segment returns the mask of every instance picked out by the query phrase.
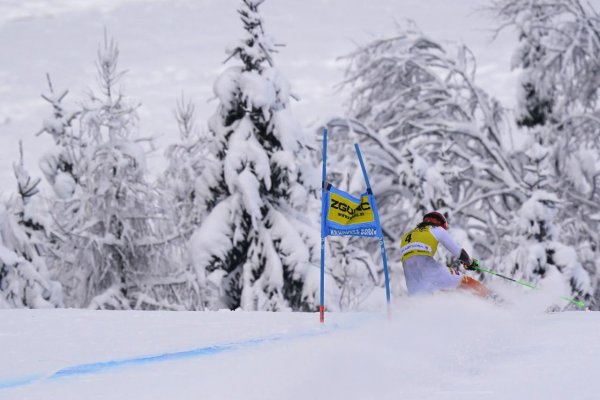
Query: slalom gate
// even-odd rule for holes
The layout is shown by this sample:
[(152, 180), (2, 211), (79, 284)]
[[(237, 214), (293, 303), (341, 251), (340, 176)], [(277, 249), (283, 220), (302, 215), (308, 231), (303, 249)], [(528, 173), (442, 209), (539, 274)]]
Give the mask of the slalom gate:
[(320, 291), (320, 322), (324, 324), (324, 314), (325, 310), (324, 299), (325, 263), (325, 241), (327, 236), (346, 236), (375, 237), (379, 239), (385, 279), (386, 297), (389, 314), (390, 306), (390, 291), (389, 278), (384, 240), (376, 203), (365, 166), (358, 144), (354, 145), (366, 185), (366, 191), (357, 198), (352, 195), (332, 186), (332, 184), (327, 182), (327, 129), (325, 128), (323, 134), (322, 196), (321, 234)]

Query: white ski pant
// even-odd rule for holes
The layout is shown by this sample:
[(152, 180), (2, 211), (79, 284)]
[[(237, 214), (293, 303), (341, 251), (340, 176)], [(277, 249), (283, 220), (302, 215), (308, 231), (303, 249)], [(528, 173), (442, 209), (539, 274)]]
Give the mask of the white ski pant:
[(433, 293), (439, 290), (448, 289), (455, 289), (461, 284), (462, 275), (457, 271), (452, 273), (449, 268), (443, 266), (429, 256), (412, 256), (403, 263), (405, 279), (409, 295)]

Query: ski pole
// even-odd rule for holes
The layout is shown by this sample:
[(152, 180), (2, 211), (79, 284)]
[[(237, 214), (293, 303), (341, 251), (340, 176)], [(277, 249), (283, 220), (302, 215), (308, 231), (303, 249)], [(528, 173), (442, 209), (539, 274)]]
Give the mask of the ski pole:
[[(485, 272), (516, 283), (533, 289), (538, 289), (537, 287), (528, 283), (522, 282), (517, 280), (495, 272), (490, 270), (485, 269), (480, 267), (472, 267), (476, 270), (480, 272)], [(561, 299), (565, 300), (571, 303), (577, 305), (581, 309), (585, 309), (585, 303), (582, 301), (567, 297), (561, 296)]]

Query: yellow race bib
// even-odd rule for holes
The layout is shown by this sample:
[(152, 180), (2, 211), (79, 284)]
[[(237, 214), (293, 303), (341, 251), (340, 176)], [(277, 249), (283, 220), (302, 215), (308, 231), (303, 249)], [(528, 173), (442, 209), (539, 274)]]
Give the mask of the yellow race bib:
[(415, 228), (404, 235), (401, 240), (401, 248), (402, 262), (415, 255), (434, 256), (437, 250), (438, 241), (431, 232), (431, 226), (427, 226), (423, 228)]

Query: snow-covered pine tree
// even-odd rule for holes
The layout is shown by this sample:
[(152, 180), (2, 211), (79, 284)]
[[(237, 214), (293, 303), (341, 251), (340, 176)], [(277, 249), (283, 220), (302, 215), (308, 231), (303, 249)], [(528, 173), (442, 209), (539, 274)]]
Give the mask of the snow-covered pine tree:
[(190, 101), (186, 101), (182, 94), (182, 98), (178, 101), (175, 114), (179, 132), (179, 141), (169, 146), (165, 152), (168, 164), (160, 182), (169, 197), (169, 205), (173, 212), (176, 223), (177, 229), (185, 240), (189, 240), (195, 228), (200, 225), (205, 209), (201, 198), (198, 194), (198, 183), (202, 173), (203, 165), (214, 160), (213, 156), (207, 152), (208, 143), (206, 137), (200, 133), (196, 126), (195, 115), (195, 105)]
[[(436, 209), (449, 213), (455, 235), (470, 239), (461, 241), (466, 248), (474, 247), (477, 255), (484, 258), (491, 257), (502, 235), (496, 230), (493, 221), (510, 220), (512, 210), (525, 199), (520, 174), (505, 150), (506, 142), (503, 114), (500, 105), (474, 83), (475, 65), (473, 54), (464, 46), (448, 49), (425, 35), (412, 22), (395, 37), (373, 41), (347, 56), (349, 64), (344, 85), (351, 89), (349, 113), (359, 127), (366, 157), (373, 166), (373, 188), (377, 196), (383, 226), (396, 243), (409, 226), (414, 226), (426, 211)], [(390, 249), (391, 260), (399, 262), (397, 245)]]
[(242, 65), (228, 67), (214, 83), (214, 91), (220, 103), (216, 112), (209, 121), (209, 129), (212, 135), (211, 153), (216, 154), (217, 162), (207, 164), (202, 176), (205, 187), (199, 194), (204, 197), (208, 213), (202, 224), (192, 237), (190, 244), (193, 260), (199, 278), (207, 292), (213, 286), (215, 294), (209, 300), (209, 307), (254, 310), (314, 310), (318, 301), (318, 267), (311, 265), (318, 242), (318, 216), (312, 222), (306, 210), (318, 179), (305, 151), (303, 133), (290, 111), (290, 85), (272, 63), (276, 45), (265, 33), (262, 19), (258, 9), (264, 0), (243, 0), (239, 12), (247, 36), (229, 49), (229, 59), (238, 59)]
[[(600, 127), (598, 98), (600, 54), (600, 17), (593, 7), (578, 0), (534, 0), (526, 2), (511, 0), (492, 1), (491, 9), (500, 19), (503, 27), (513, 26), (519, 34), (520, 44), (513, 58), (513, 67), (521, 70), (521, 81), (518, 102), (518, 121), (527, 143), (522, 157), (529, 172), (529, 183), (535, 188), (557, 195), (552, 222), (543, 217), (537, 221), (530, 221), (532, 228), (553, 222), (553, 234), (546, 238), (572, 247), (578, 251), (570, 251), (571, 264), (583, 263), (586, 271), (575, 268), (574, 273), (560, 265), (555, 265), (570, 279), (572, 294), (587, 300), (594, 287), (599, 287), (600, 225), (600, 194), (597, 189), (600, 172), (600, 142), (597, 137)], [(556, 264), (555, 249), (547, 249), (547, 263)], [(525, 212), (528, 215), (547, 215), (543, 204), (538, 213)], [(542, 175), (535, 175), (541, 162), (546, 166)], [(594, 308), (598, 307), (600, 296), (600, 291), (596, 296)], [(590, 286), (588, 273), (595, 277)], [(531, 201), (523, 206), (531, 209)]]
[(502, 29), (512, 27), (517, 31), (520, 43), (513, 56), (513, 67), (521, 70), (521, 81), (518, 101), (520, 106), (519, 110), (519, 122), (529, 127), (565, 122), (561, 119), (576, 110), (580, 112), (594, 110), (597, 106), (600, 77), (597, 67), (600, 45), (600, 16), (591, 4), (576, 0), (532, 0), (524, 2), (516, 0), (492, 0), (490, 10), (500, 21)]
[(44, 249), (38, 239), (37, 234), (45, 235), (43, 223), (37, 216), (36, 210), (32, 206), (31, 200), (38, 192), (39, 179), (33, 180), (24, 167), (22, 148), (20, 163), (12, 165), (18, 185), (18, 196), (14, 196), (9, 200), (0, 203), (0, 308), (51, 308), (63, 306), (62, 289), (59, 283), (51, 279), (42, 253)]
[[(513, 219), (509, 224), (499, 227), (505, 234), (494, 263), (496, 269), (501, 273), (569, 297), (573, 296), (591, 306), (592, 284), (589, 274), (585, 270), (577, 254), (576, 249), (565, 242), (563, 229), (566, 225), (562, 222), (561, 210), (566, 204), (559, 198), (555, 189), (556, 176), (553, 165), (553, 143), (548, 143), (539, 130), (534, 130), (527, 139), (524, 151), (514, 155), (523, 162), (524, 181), (528, 186), (529, 197), (517, 210)], [(557, 296), (549, 299), (549, 306), (556, 308), (575, 308), (572, 304), (561, 302)]]
[[(504, 253), (495, 265), (497, 271), (543, 288), (547, 288), (554, 293), (583, 300), (586, 304), (591, 305), (592, 291), (592, 283), (589, 275), (585, 270), (579, 260), (575, 248), (564, 243), (560, 238), (561, 224), (557, 217), (561, 202), (555, 193), (540, 189), (531, 191), (531, 195), (516, 213), (513, 224), (506, 228), (507, 234), (500, 248)], [(572, 304), (561, 302), (558, 297), (548, 299), (557, 309), (564, 308), (576, 308)], [(544, 150), (538, 148), (538, 155), (544, 155)]]
[[(105, 36), (104, 43), (99, 47), (97, 64), (99, 91), (91, 91), (79, 114), (78, 131), (72, 128), (62, 120), (45, 122), (45, 130), (52, 133), (46, 126), (58, 127), (59, 135), (53, 135), (59, 147), (57, 158), (68, 162), (46, 162), (53, 157), (44, 158), (43, 168), (47, 177), (67, 175), (72, 178), (59, 191), (51, 210), (55, 223), (53, 229), (55, 244), (53, 251), (52, 264), (65, 289), (65, 302), (67, 306), (120, 309), (138, 308), (193, 309), (201, 307), (193, 275), (187, 273), (183, 263), (183, 242), (170, 226), (170, 221), (162, 206), (160, 193), (145, 178), (145, 152), (137, 135), (137, 105), (129, 103), (117, 85), (124, 74), (116, 68), (119, 54), (116, 44)], [(51, 102), (55, 110), (57, 102)], [(69, 167), (60, 169), (64, 163)]]
[(77, 163), (76, 156), (81, 153), (80, 147), (82, 146), (81, 140), (73, 135), (72, 123), (78, 116), (82, 112), (68, 109), (61, 103), (69, 92), (65, 90), (56, 94), (53, 85), (49, 75), (47, 75), (47, 80), (50, 92), (41, 96), (52, 105), (52, 114), (43, 120), (43, 129), (37, 134), (46, 133), (51, 135), (56, 145), (56, 148), (45, 153), (40, 160), (40, 167), (46, 179), (58, 197), (62, 199), (69, 199), (74, 193), (78, 177), (74, 168)]

